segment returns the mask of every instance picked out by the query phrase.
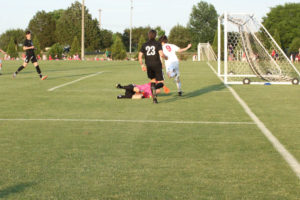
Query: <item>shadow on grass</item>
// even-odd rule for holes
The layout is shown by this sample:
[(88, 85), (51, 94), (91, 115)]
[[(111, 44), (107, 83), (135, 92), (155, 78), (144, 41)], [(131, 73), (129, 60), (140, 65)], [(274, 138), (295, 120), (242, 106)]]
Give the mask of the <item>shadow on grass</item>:
[(177, 96), (171, 99), (166, 99), (168, 100), (161, 101), (161, 103), (168, 103), (180, 100), (192, 98), (200, 96), (214, 91), (218, 91), (222, 90), (226, 88), (224, 84), (223, 83), (219, 83), (221, 84), (207, 86), (207, 87), (196, 90), (185, 94), (185, 92), (182, 97)]
[(22, 183), (11, 186), (8, 187), (0, 190), (0, 199), (3, 199), (12, 194), (23, 192), (26, 188), (30, 187), (35, 184), (31, 182), (27, 183)]

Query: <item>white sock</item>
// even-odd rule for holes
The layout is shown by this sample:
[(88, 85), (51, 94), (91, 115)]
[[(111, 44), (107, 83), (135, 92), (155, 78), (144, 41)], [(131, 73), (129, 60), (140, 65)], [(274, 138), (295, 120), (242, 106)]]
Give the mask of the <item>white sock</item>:
[(179, 76), (177, 76), (176, 75), (175, 80), (177, 86), (178, 92), (182, 92), (181, 87), (181, 82)]

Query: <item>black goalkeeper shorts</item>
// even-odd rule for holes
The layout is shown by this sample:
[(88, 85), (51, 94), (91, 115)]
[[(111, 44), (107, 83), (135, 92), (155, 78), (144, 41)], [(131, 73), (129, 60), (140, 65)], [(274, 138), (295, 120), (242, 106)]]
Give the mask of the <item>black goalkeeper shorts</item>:
[(147, 66), (147, 72), (148, 78), (152, 80), (152, 79), (156, 79), (156, 81), (163, 81), (164, 79), (162, 70), (162, 66)]

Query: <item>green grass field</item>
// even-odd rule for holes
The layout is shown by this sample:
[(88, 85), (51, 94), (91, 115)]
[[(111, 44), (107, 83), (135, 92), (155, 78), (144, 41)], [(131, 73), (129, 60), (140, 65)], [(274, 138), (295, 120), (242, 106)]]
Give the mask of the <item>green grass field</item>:
[[(40, 63), (42, 71), (50, 77), (47, 81), (40, 81), (32, 65), (20, 73), (15, 80), (10, 79), (12, 74), (22, 62), (4, 62), (3, 73), (0, 79), (0, 199), (14, 200), (19, 199), (64, 199), (123, 199), (159, 200), (190, 199), (300, 199), (300, 180), (281, 156), (264, 136), (228, 90), (215, 75), (206, 63), (182, 62), (181, 68), (184, 97), (177, 97), (175, 84), (170, 80), (165, 81), (171, 90), (171, 94), (159, 96), (159, 105), (153, 105), (151, 99), (137, 100), (117, 100), (116, 96), (122, 92), (114, 88), (116, 83), (128, 84), (132, 83), (141, 84), (148, 82), (146, 75), (135, 62), (74, 62), (54, 61)], [(300, 162), (300, 86), (277, 86), (239, 85), (233, 87), (249, 106), (252, 110), (295, 158)], [(47, 90), (98, 72), (102, 73), (57, 89), (51, 92)], [(224, 125), (217, 122), (229, 122)], [(182, 122), (196, 122), (187, 124)]]

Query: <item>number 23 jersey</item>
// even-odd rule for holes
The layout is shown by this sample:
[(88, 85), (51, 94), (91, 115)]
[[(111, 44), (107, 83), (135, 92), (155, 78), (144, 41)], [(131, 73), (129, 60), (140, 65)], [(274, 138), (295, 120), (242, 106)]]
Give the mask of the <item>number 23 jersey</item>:
[(145, 62), (148, 68), (149, 67), (162, 67), (161, 59), (160, 58), (159, 51), (162, 50), (162, 46), (161, 43), (160, 43), (155, 40), (149, 40), (148, 42), (144, 43), (140, 51), (141, 52), (144, 54), (145, 58)]

